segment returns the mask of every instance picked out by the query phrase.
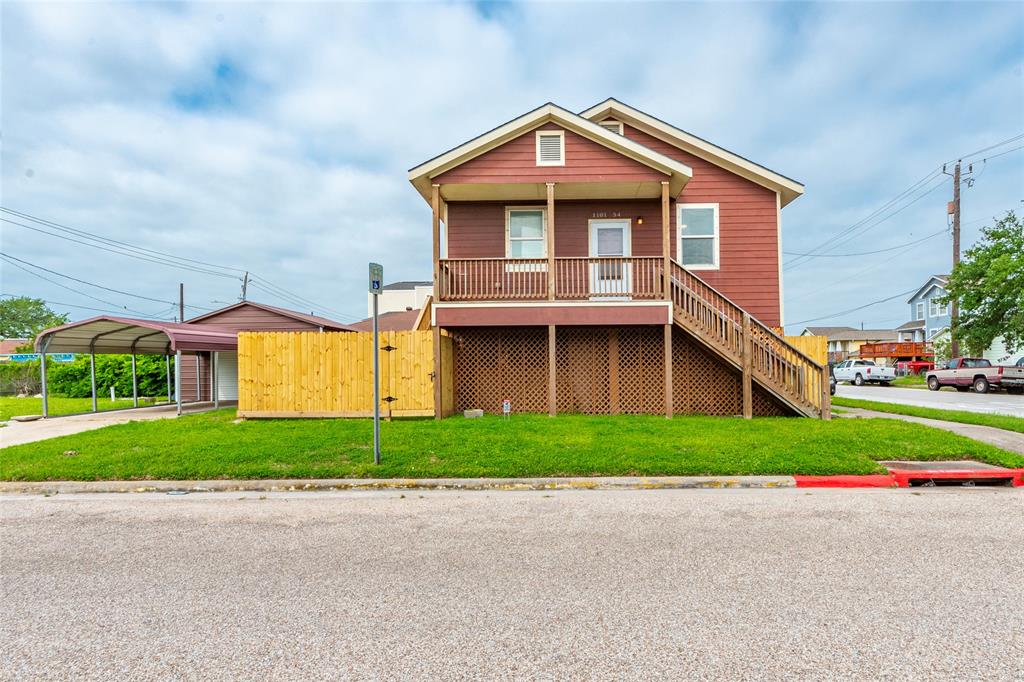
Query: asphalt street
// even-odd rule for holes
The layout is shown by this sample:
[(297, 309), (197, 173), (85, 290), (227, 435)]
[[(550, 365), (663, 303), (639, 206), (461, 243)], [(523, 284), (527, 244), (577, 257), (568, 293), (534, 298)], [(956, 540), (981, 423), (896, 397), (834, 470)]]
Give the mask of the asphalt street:
[(951, 388), (944, 388), (939, 391), (932, 391), (925, 389), (906, 388), (866, 385), (859, 387), (841, 383), (837, 385), (836, 395), (842, 397), (953, 410), (961, 410), (982, 413), (993, 413), (1024, 417), (1024, 395), (1011, 395), (1005, 392), (993, 392), (986, 394), (976, 394), (972, 392), (961, 393)]
[(1018, 489), (907, 490), (776, 490), (481, 492), (436, 491), (251, 494), (98, 494), (0, 497), (3, 608), (0, 612), (0, 667), (4, 679), (398, 679), (475, 678), (600, 679), (1024, 679), (1024, 494)]

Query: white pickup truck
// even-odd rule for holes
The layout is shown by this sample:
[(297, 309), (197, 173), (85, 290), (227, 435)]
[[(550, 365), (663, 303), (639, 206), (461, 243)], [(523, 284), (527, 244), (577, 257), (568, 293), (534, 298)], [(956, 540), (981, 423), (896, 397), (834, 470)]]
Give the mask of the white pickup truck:
[(879, 383), (883, 385), (887, 385), (896, 378), (895, 368), (880, 366), (869, 360), (846, 360), (836, 365), (832, 371), (837, 381), (846, 381), (858, 386), (868, 383)]

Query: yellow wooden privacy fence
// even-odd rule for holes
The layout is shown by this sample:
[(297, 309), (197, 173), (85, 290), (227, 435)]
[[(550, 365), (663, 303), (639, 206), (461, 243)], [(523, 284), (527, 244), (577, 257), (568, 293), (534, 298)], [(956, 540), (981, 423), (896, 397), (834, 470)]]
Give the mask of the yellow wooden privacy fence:
[[(373, 415), (373, 357), (372, 334), (351, 332), (241, 332), (238, 339), (239, 416), (251, 418), (268, 417), (362, 417)], [(380, 332), (379, 339), (381, 382), (381, 413), (386, 416), (431, 416), (435, 415), (434, 380), (434, 339), (432, 330)], [(442, 334), (440, 343), (442, 366), (441, 389), (443, 414), (451, 413), (454, 403), (452, 389), (453, 350), (451, 337)]]
[(785, 340), (796, 348), (805, 355), (820, 365), (826, 365), (828, 361), (827, 337), (823, 336), (786, 336)]

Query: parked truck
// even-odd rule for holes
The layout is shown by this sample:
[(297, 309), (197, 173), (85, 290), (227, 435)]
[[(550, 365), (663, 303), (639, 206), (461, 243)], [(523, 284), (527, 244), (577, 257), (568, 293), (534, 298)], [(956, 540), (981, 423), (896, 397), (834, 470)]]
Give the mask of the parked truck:
[(928, 371), (926, 380), (929, 389), (935, 391), (945, 386), (954, 386), (957, 391), (965, 392), (973, 389), (976, 393), (986, 393), (993, 389), (1003, 389), (1010, 393), (1019, 394), (1024, 392), (1024, 366), (993, 366), (988, 359), (961, 357), (950, 360), (944, 368)]
[(869, 360), (847, 360), (835, 365), (833, 373), (837, 381), (846, 381), (858, 386), (868, 383), (878, 383), (886, 386), (896, 378), (895, 368), (880, 366)]

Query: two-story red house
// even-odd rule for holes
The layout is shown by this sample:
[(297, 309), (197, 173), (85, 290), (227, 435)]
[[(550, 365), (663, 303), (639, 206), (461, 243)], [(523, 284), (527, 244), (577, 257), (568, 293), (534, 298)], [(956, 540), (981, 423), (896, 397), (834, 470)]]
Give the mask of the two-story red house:
[[(498, 411), (506, 398), (514, 411), (610, 413), (682, 413), (828, 416), (827, 371), (796, 350), (773, 330), (782, 326), (780, 210), (804, 192), (801, 184), (611, 98), (577, 115), (548, 103), (411, 169), (410, 181), (433, 209), (434, 291), (431, 313), (435, 336), (446, 332), (455, 338), (454, 385), (456, 407)], [(435, 358), (435, 390), (440, 393), (441, 357)]]

